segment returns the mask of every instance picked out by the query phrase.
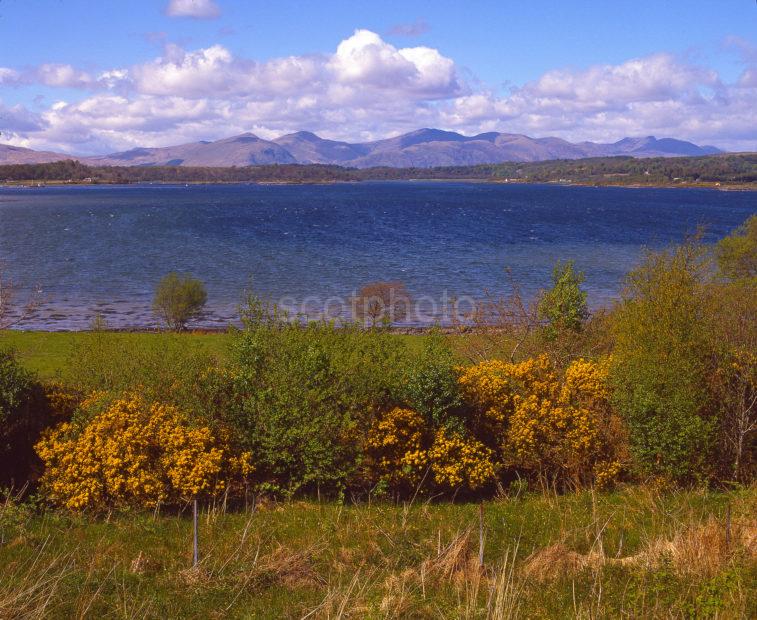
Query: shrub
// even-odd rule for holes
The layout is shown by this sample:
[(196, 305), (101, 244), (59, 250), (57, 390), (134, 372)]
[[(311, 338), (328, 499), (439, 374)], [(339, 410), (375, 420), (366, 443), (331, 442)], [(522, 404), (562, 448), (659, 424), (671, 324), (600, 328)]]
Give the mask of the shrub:
[(489, 360), (461, 370), (459, 382), (466, 401), (473, 408), (476, 433), (480, 435), (500, 436), (506, 428), (520, 398), (524, 395), (537, 395), (544, 398), (553, 398), (556, 380), (556, 376), (548, 357), (544, 355), (517, 363), (510, 363), (499, 360)]
[(422, 480), (427, 459), (425, 450), (430, 429), (424, 416), (412, 410), (396, 407), (377, 420), (369, 432), (366, 441), (366, 448), (369, 459), (368, 466), (370, 478), (393, 490), (404, 491), (413, 490)]
[(236, 427), (245, 445), (255, 453), (259, 463), (258, 479), (264, 489), (289, 495), (299, 491), (315, 490), (340, 491), (355, 468), (357, 447), (354, 441), (354, 422), (341, 383), (342, 378), (335, 368), (334, 352), (318, 328), (290, 326), (279, 329), (261, 329), (243, 334), (237, 345), (238, 352), (236, 389), (240, 395), (239, 411), (235, 415)]
[(757, 278), (757, 215), (752, 215), (745, 223), (731, 234), (719, 241), (715, 250), (720, 273), (727, 278), (736, 280), (740, 279)]
[(709, 343), (705, 285), (709, 269), (706, 252), (698, 243), (688, 243), (673, 250), (647, 254), (643, 263), (628, 276), (622, 300), (611, 317), (615, 345), (612, 367), (614, 390), (613, 401), (629, 426), (631, 447), (637, 469), (642, 476), (663, 476), (674, 482), (689, 483), (709, 477), (712, 473), (714, 460), (712, 456), (716, 426), (712, 395), (708, 388), (708, 377), (712, 375), (712, 349)]
[(32, 447), (47, 422), (41, 391), (41, 387), (34, 376), (19, 364), (13, 352), (0, 350), (0, 485), (22, 485), (27, 481), (35, 468), (34, 455)]
[(506, 453), (509, 463), (521, 472), (537, 474), (542, 480), (560, 484), (608, 486), (621, 471), (621, 463), (624, 459), (624, 434), (622, 424), (610, 409), (607, 381), (607, 365), (579, 359), (569, 365), (560, 384), (555, 374), (553, 384), (537, 389), (532, 388), (519, 395), (506, 435)]
[(430, 425), (436, 426), (446, 424), (460, 427), (461, 422), (458, 416), (461, 403), (457, 372), (457, 364), (453, 353), (444, 337), (438, 333), (432, 333), (426, 338), (422, 352), (408, 362), (403, 383), (403, 399), (410, 407), (424, 416)]
[(366, 435), (380, 414), (399, 404), (402, 381), (407, 358), (404, 341), (383, 330), (366, 330), (356, 324), (336, 325), (324, 322), (304, 324), (286, 322), (268, 314), (261, 319), (258, 312), (244, 312), (257, 318), (246, 321), (246, 328), (236, 334), (233, 346), (234, 404), (229, 414), (229, 420), (243, 444), (255, 453), (258, 466), (256, 478), (261, 490), (288, 495), (298, 492), (341, 494), (348, 484), (356, 482), (355, 474), (361, 469), (362, 449)]
[(623, 435), (621, 422), (611, 411), (608, 400), (607, 366), (579, 359), (569, 364), (562, 379), (545, 354), (517, 364), (490, 360), (462, 370), (460, 380), (463, 393), (473, 412), (473, 427), (477, 437), (499, 453), (499, 458), (519, 473), (561, 484), (585, 485), (595, 483), (597, 472), (602, 472), (602, 484), (610, 483), (610, 472), (614, 476), (620, 472), (620, 464), (623, 459)]
[(538, 318), (545, 323), (544, 332), (547, 339), (554, 340), (561, 332), (580, 332), (589, 315), (586, 301), (587, 293), (580, 288), (585, 278), (582, 272), (575, 272), (573, 260), (565, 263), (557, 262), (553, 270), (552, 279), (552, 287), (548, 290), (543, 292), (538, 303)]
[(451, 431), (443, 427), (436, 432), (433, 443), (427, 454), (427, 462), (429, 463), (435, 484), (445, 490), (461, 490), (477, 491), (494, 482), (497, 475), (497, 468), (495, 464), (493, 451), (475, 439), (456, 431)]
[(191, 427), (182, 413), (174, 407), (160, 404), (149, 404), (136, 395), (114, 402), (82, 423), (64, 423), (52, 430), (37, 444), (35, 448), (47, 467), (40, 483), (47, 497), (52, 503), (76, 510), (103, 510), (115, 507), (151, 507), (160, 504), (173, 504), (200, 496), (207, 496), (224, 490), (235, 475), (246, 476), (251, 468), (249, 454), (234, 455), (227, 446), (223, 445), (208, 427)]
[(189, 321), (195, 318), (202, 312), (207, 300), (207, 293), (204, 285), (200, 280), (187, 276), (181, 276), (174, 272), (170, 272), (158, 283), (153, 302), (153, 312), (171, 329), (175, 331), (183, 331)]
[(102, 391), (117, 395), (137, 391), (147, 400), (175, 405), (188, 413), (194, 414), (206, 398), (203, 392), (208, 385), (208, 377), (212, 369), (217, 367), (216, 361), (199, 346), (197, 340), (174, 334), (136, 334), (105, 332), (80, 334), (69, 358), (67, 378), (72, 387), (83, 394)]
[(362, 286), (352, 300), (353, 319), (362, 321), (372, 327), (380, 325), (388, 325), (406, 318), (410, 312), (411, 298), (403, 282), (374, 282)]

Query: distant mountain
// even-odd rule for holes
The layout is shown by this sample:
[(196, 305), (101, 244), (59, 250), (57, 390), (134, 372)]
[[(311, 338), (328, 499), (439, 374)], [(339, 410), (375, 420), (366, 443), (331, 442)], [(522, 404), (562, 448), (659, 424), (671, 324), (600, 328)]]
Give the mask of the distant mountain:
[(75, 159), (75, 157), (59, 153), (43, 151), (36, 151), (31, 149), (4, 144), (0, 144), (0, 164), (26, 164), (45, 163), (70, 159)]
[(712, 146), (698, 146), (689, 142), (668, 138), (656, 139), (653, 135), (641, 138), (625, 138), (610, 145), (602, 145), (610, 148), (620, 154), (625, 154), (637, 157), (676, 156), (688, 156), (707, 155), (721, 153), (720, 149)]
[(143, 165), (150, 166), (199, 166), (214, 167), (243, 166), (265, 164), (284, 164), (297, 163), (296, 159), (285, 149), (275, 143), (261, 139), (250, 132), (237, 136), (212, 142), (204, 141), (169, 147), (155, 148), (138, 148), (101, 157), (93, 157), (80, 159), (85, 163), (92, 165), (123, 166)]
[(301, 131), (277, 138), (273, 141), (285, 149), (300, 163), (313, 163), (328, 164), (348, 162), (359, 158), (368, 152), (364, 145), (323, 139), (311, 132)]
[(717, 148), (669, 138), (658, 139), (653, 136), (623, 139), (609, 144), (588, 142), (572, 143), (556, 137), (534, 138), (519, 134), (490, 132), (472, 136), (436, 129), (424, 128), (392, 138), (364, 143), (351, 143), (324, 139), (311, 132), (302, 131), (282, 136), (272, 141), (264, 140), (250, 133), (211, 142), (204, 141), (162, 148), (140, 148), (98, 157), (78, 157), (0, 145), (0, 163), (42, 163), (64, 159), (76, 159), (90, 165), (121, 166), (190, 166), (221, 167), (269, 164), (314, 163), (363, 168), (380, 166), (393, 167), (414, 167), (457, 166), (509, 162), (525, 162), (607, 156), (664, 157), (709, 155), (722, 152)]

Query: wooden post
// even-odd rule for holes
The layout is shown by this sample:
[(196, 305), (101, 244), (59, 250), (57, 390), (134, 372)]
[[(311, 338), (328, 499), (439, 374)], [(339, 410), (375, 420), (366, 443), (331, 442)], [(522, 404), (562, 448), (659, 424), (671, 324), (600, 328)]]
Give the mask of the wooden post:
[(726, 512), (725, 537), (726, 550), (729, 554), (731, 543), (731, 506), (730, 501), (727, 505)]
[(193, 567), (197, 568), (199, 561), (199, 547), (198, 524), (198, 502), (196, 498), (193, 501)]
[(479, 566), (482, 568), (484, 565), (484, 504), (482, 500), (479, 505)]

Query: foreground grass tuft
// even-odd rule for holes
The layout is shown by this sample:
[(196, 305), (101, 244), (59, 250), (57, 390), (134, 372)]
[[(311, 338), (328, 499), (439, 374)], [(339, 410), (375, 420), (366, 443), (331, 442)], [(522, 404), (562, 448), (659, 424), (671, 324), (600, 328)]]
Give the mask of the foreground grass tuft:
[(191, 568), (191, 521), (188, 514), (166, 515), (150, 513), (114, 514), (104, 521), (60, 513), (40, 513), (10, 500), (0, 510), (0, 617), (51, 618), (61, 617), (122, 618), (451, 618), (692, 617), (747, 618), (755, 616), (757, 568), (757, 494), (754, 489), (723, 493), (696, 491), (661, 494), (647, 487), (630, 487), (620, 492), (597, 495), (589, 492), (563, 496), (533, 495), (487, 502), (484, 511), (484, 566), (480, 566), (478, 505), (419, 503), (401, 506), (382, 504), (347, 506), (306, 502), (261, 505), (256, 512), (227, 513), (207, 507), (202, 514), (200, 534), (202, 556), (200, 566)]

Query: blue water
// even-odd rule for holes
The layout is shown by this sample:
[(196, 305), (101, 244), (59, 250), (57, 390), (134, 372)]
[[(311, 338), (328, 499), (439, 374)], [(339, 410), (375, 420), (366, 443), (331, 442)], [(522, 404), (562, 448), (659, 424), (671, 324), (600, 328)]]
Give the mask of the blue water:
[(254, 289), (314, 317), (325, 307), (332, 315), (344, 310), (334, 298), (347, 299), (356, 288), (371, 280), (400, 280), (426, 306), (419, 323), (438, 318), (445, 298), (481, 297), (485, 291), (495, 294), (507, 291), (506, 266), (530, 296), (547, 283), (555, 260), (572, 258), (585, 273), (590, 302), (595, 306), (607, 304), (619, 291), (624, 274), (638, 262), (644, 246), (655, 248), (679, 241), (700, 226), (706, 226), (705, 240), (716, 241), (757, 211), (757, 193), (690, 189), (637, 189), (465, 183), (389, 182), (314, 186), (209, 185), (205, 186), (95, 186), (0, 189), (0, 258), (14, 279), (25, 287), (42, 286), (45, 303), (25, 327), (52, 329), (85, 329), (95, 314), (101, 313), (113, 328), (153, 325), (149, 306), (155, 282), (168, 271), (190, 272), (207, 283), (210, 309), (202, 324), (220, 326), (233, 319), (243, 291), (252, 281)]

